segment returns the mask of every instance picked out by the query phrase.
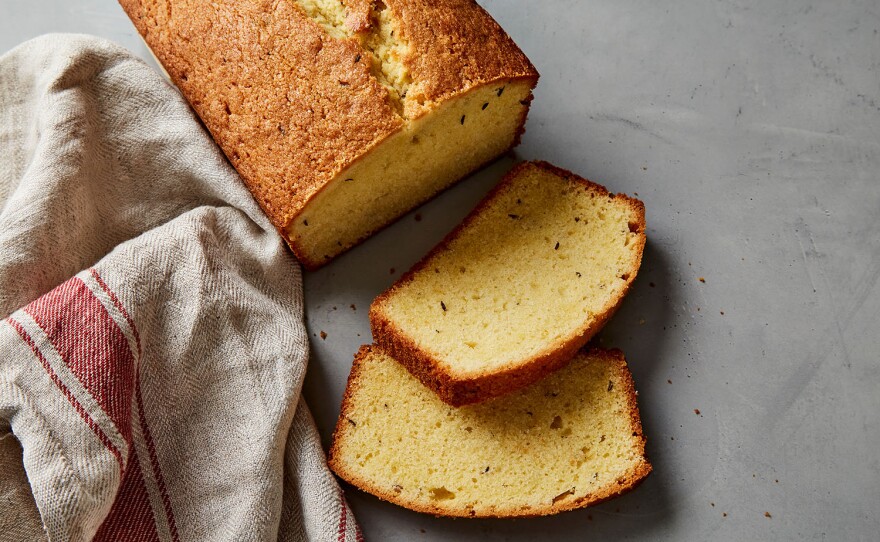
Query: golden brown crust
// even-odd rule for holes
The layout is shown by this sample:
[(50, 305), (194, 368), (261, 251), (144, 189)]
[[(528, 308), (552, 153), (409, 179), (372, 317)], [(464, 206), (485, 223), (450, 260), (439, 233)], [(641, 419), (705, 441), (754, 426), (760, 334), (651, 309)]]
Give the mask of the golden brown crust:
[(365, 345), (356, 354), (343, 398), (339, 417), (333, 434), (331, 448), (328, 454), (328, 463), (332, 471), (349, 484), (388, 502), (419, 512), (438, 516), (488, 518), (534, 517), (550, 515), (595, 505), (626, 493), (636, 488), (654, 470), (645, 455), (646, 438), (643, 433), (637, 402), (637, 394), (632, 376), (627, 366), (623, 353), (619, 349), (605, 350), (594, 348), (582, 350), (586, 355), (599, 356), (606, 362), (614, 365), (629, 407), (630, 429), (633, 437), (637, 439), (635, 452), (640, 461), (619, 478), (614, 485), (610, 485), (597, 492), (579, 498), (561, 501), (542, 508), (532, 508), (526, 511), (519, 508), (495, 509), (490, 513), (477, 512), (473, 509), (461, 507), (453, 508), (405, 500), (388, 488), (380, 487), (347, 469), (344, 460), (340, 458), (339, 446), (349, 427), (352, 398), (359, 385), (362, 364), (374, 347)]
[(402, 122), (389, 105), (385, 89), (371, 76), (368, 63), (355, 60), (362, 51), (354, 41), (334, 39), (290, 2), (205, 2), (181, 0), (168, 3), (169, 9), (159, 9), (159, 3), (146, 0), (121, 0), (124, 9), (244, 180), (276, 227), (284, 227), (319, 186), (333, 178), (342, 164), (359, 156), (362, 150), (400, 128)]
[[(316, 192), (355, 160), (403, 126), (404, 121), (392, 105), (387, 91), (372, 74), (370, 62), (355, 39), (334, 39), (293, 2), (265, 0), (207, 3), (196, 0), (120, 0), (120, 4), (237, 170), (275, 226), (282, 232)], [(415, 79), (423, 77), (426, 99), (441, 100), (463, 93), (484, 82), (507, 78), (538, 77), (533, 67), (506, 34), (479, 6), (467, 0), (391, 0), (387, 1), (413, 51), (403, 62), (411, 66)], [(360, 0), (349, 3), (345, 24), (352, 32), (368, 29), (373, 2)]]
[[(423, 258), (388, 289), (373, 301), (369, 312), (372, 334), (375, 342), (394, 357), (425, 385), (435, 391), (443, 401), (453, 406), (460, 406), (484, 401), (526, 386), (565, 366), (575, 353), (595, 335), (615, 313), (628, 291), (638, 272), (646, 239), (645, 234), (646, 227), (644, 205), (641, 201), (622, 194), (613, 195), (604, 187), (543, 161), (520, 163), (509, 171), (502, 180), (463, 221)], [(447, 371), (434, 354), (405, 335), (381, 310), (382, 304), (415, 277), (437, 253), (446, 250), (451, 242), (489, 205), (500, 192), (507, 189), (511, 180), (527, 167), (539, 167), (599, 194), (623, 201), (630, 206), (637, 219), (630, 227), (632, 231), (639, 233), (636, 243), (635, 256), (631, 264), (632, 270), (619, 294), (608, 302), (595, 320), (557, 344), (550, 345), (542, 352), (513, 367), (499, 371), (490, 371), (465, 379), (458, 379)]]
[(384, 0), (388, 7), (397, 17), (403, 39), (409, 42), (413, 50), (404, 61), (423, 94), (420, 98), (428, 102), (439, 102), (461, 92), (498, 79), (523, 77), (537, 79), (537, 71), (525, 55), (490, 15), (473, 0)]

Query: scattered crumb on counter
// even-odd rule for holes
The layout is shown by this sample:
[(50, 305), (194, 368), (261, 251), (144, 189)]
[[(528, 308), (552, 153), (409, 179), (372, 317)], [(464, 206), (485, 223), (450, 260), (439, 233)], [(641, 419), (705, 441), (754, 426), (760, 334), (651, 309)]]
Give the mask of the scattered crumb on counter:
[(351, 304), (350, 307), (353, 311), (356, 311), (357, 309), (355, 304)]
[(394, 274), (395, 272), (395, 268), (391, 267), (393, 268), (390, 268), (390, 273), (388, 274)]
[[(414, 220), (418, 222), (422, 220), (422, 216), (420, 213), (416, 213), (414, 217)], [(422, 532), (424, 532), (423, 530)]]
[(320, 336), (322, 340), (325, 340), (327, 336), (327, 334), (324, 330), (320, 331)]
[(698, 280), (702, 283), (706, 283), (706, 281), (704, 277), (699, 277)]
[(764, 517), (768, 518), (772, 518), (772, 515), (767, 511), (764, 512)]
[(695, 415), (696, 415), (700, 416), (701, 414), (700, 410), (695, 408), (694, 411)]

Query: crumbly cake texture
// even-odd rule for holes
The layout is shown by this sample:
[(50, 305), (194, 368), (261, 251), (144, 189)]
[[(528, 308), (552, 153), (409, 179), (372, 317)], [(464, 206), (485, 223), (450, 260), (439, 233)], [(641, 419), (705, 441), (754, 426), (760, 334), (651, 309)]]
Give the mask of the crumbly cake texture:
[(645, 446), (633, 382), (622, 353), (617, 350), (580, 351), (567, 367), (529, 387), (502, 398), (459, 408), (448, 406), (380, 348), (363, 346), (355, 357), (329, 455), (329, 467), (345, 481), (380, 498), (413, 510), (443, 516), (476, 517), (513, 517), (546, 515), (593, 505), (633, 489), (651, 472), (652, 467), (645, 457)]
[(316, 268), (457, 180), (514, 146), (520, 138), (538, 73), (498, 24), (472, 0), (229, 0), (206, 2), (193, 0), (119, 0), (157, 58), (186, 97), (272, 221), (307, 268)]
[(451, 234), (371, 304), (370, 317), (374, 340), (445, 401), (454, 406), (478, 402), (522, 388), (564, 365), (611, 317), (626, 294), (639, 269), (645, 242), (645, 216), (643, 202), (621, 194), (613, 195), (603, 187), (543, 162), (528, 162), (517, 165)]

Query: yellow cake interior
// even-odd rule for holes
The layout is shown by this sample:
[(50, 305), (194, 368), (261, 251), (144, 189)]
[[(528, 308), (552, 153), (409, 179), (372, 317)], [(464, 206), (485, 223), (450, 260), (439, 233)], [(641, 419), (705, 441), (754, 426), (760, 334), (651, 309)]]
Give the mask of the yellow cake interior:
[(585, 326), (608, 310), (624, 292), (640, 261), (641, 249), (638, 213), (628, 200), (611, 198), (602, 191), (591, 189), (530, 163), (444, 249), (433, 255), (411, 281), (401, 285), (375, 307), (404, 336), (435, 358), (446, 373), (462, 379), (513, 367), (583, 333)]
[(454, 515), (535, 515), (574, 507), (577, 501), (588, 503), (600, 497), (614, 495), (624, 486), (629, 487), (651, 470), (644, 457), (644, 445), (637, 416), (633, 418), (635, 395), (623, 355), (601, 352), (581, 353), (565, 368), (523, 390), (484, 403), (457, 408), (445, 404), (390, 357), (373, 347), (362, 359), (333, 443), (332, 464), (339, 475), (360, 487), (408, 507)]
[(397, 132), (376, 146), (340, 174), (313, 197), (288, 227), (287, 234), (296, 251), (319, 265), (357, 243), (386, 224), (428, 199), (457, 180), (499, 155), (512, 145), (527, 108), (522, 102), (529, 97), (532, 82), (516, 80), (485, 85), (439, 104), (431, 113), (409, 121)]

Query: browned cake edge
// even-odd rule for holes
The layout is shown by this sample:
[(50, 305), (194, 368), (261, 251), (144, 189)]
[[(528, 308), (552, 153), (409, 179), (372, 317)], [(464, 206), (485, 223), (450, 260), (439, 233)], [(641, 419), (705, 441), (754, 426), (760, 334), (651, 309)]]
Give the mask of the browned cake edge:
[[(318, 269), (343, 254), (356, 247), (369, 238), (400, 220), (407, 214), (389, 220), (382, 225), (366, 233), (357, 241), (329, 260), (321, 258), (317, 260), (309, 258), (307, 254), (297, 246), (294, 240), (290, 239), (285, 228), (279, 228), (278, 231), (287, 243), (291, 250), (306, 270), (313, 271)], [(484, 168), (509, 152), (519, 144), (526, 129), (525, 127), (531, 103), (534, 97), (531, 91), (527, 98), (521, 101), (525, 107), (512, 143), (507, 149), (474, 168), (452, 183), (424, 199), (420, 205), (429, 201), (438, 195), (452, 188), (471, 174)], [(532, 77), (504, 77), (473, 87), (460, 94), (460, 97), (470, 92), (475, 91), (483, 87), (497, 84), (499, 80), (512, 81), (529, 81), (532, 89), (537, 85), (538, 75)], [(373, 149), (404, 128), (402, 127), (376, 143)], [(353, 165), (368, 155), (368, 151), (350, 163)], [(327, 188), (329, 183), (323, 186), (312, 197), (317, 196), (318, 192)]]
[[(463, 221), (423, 258), (388, 289), (374, 300), (370, 308), (371, 331), (375, 342), (401, 363), (425, 385), (435, 391), (445, 403), (456, 406), (480, 402), (521, 388), (565, 366), (577, 350), (584, 346), (605, 324), (617, 310), (638, 273), (646, 240), (644, 204), (640, 200), (621, 194), (613, 195), (604, 187), (543, 161), (520, 163), (508, 172), (502, 180)], [(446, 249), (500, 193), (508, 189), (514, 178), (524, 169), (533, 166), (543, 169), (597, 193), (627, 203), (637, 218), (637, 222), (630, 224), (631, 230), (639, 233), (630, 272), (619, 295), (611, 299), (590, 325), (585, 325), (568, 338), (548, 346), (543, 352), (523, 361), (514, 367), (499, 371), (487, 371), (466, 379), (457, 378), (446, 370), (435, 356), (413, 340), (395, 325), (382, 311), (381, 305), (399, 289), (414, 279), (415, 275), (427, 265), (434, 255)]]
[(328, 455), (328, 464), (331, 470), (344, 481), (381, 499), (414, 511), (438, 516), (500, 518), (545, 516), (595, 505), (634, 490), (654, 469), (645, 456), (646, 438), (643, 433), (637, 401), (637, 391), (623, 353), (618, 349), (605, 350), (597, 348), (583, 349), (584, 355), (597, 355), (616, 365), (619, 377), (624, 383), (624, 392), (627, 398), (632, 436), (638, 439), (637, 451), (640, 461), (616, 480), (616, 484), (610, 485), (597, 492), (578, 499), (564, 500), (544, 508), (532, 509), (526, 514), (520, 508), (508, 509), (497, 509), (494, 514), (476, 514), (473, 510), (440, 506), (428, 506), (402, 499), (398, 494), (388, 488), (379, 487), (348, 469), (344, 461), (340, 456), (339, 443), (349, 429), (352, 398), (360, 384), (362, 365), (367, 356), (375, 349), (382, 350), (376, 345), (363, 345), (355, 356), (342, 401), (340, 413), (332, 438), (332, 443)]

